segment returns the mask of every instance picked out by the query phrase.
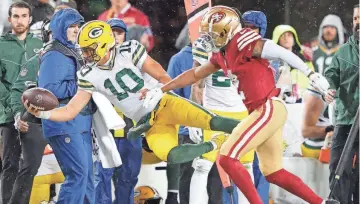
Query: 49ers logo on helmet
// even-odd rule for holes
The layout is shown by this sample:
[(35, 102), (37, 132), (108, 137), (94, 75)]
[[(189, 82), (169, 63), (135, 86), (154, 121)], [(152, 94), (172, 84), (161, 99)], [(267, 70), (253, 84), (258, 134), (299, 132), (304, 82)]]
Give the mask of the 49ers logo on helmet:
[(98, 37), (103, 33), (103, 29), (99, 27), (94, 27), (96, 28), (93, 28), (90, 30), (88, 36), (89, 34), (89, 37), (93, 39)]
[(211, 23), (216, 23), (220, 22), (224, 17), (225, 19), (226, 14), (223, 12), (216, 12), (212, 14), (209, 18), (208, 23), (213, 22)]

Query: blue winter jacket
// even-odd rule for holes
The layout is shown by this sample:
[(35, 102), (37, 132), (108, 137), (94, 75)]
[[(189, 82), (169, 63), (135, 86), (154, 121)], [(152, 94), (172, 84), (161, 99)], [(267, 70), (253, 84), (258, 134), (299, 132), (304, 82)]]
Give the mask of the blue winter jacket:
[[(74, 96), (77, 91), (77, 79), (76, 75), (77, 69), (77, 65), (74, 59), (68, 57), (57, 51), (53, 50), (45, 53), (41, 58), (39, 77), (38, 83), (39, 87), (45, 88), (49, 90), (59, 99), (68, 99)], [(70, 26), (70, 25), (83, 23), (84, 21), (83, 17), (74, 9), (62, 9), (54, 14), (50, 23), (50, 28), (54, 40), (56, 40), (70, 49), (75, 49), (75, 45), (71, 42), (67, 40), (67, 30)], [(58, 135), (71, 134), (75, 134), (90, 131), (91, 127), (92, 115), (86, 115), (78, 114), (74, 119), (66, 122), (55, 122), (48, 120), (42, 120), (44, 137), (50, 137)], [(59, 104), (63, 106), (67, 104)]]
[[(193, 64), (192, 49), (190, 46), (187, 46), (182, 49), (170, 59), (170, 60), (167, 72), (171, 78), (174, 78), (186, 71), (192, 68)], [(175, 93), (183, 97), (188, 99), (190, 98), (191, 90), (191, 85), (183, 88), (178, 89), (174, 90)], [(188, 130), (182, 127), (181, 127), (179, 131), (180, 136), (181, 135), (189, 135)]]

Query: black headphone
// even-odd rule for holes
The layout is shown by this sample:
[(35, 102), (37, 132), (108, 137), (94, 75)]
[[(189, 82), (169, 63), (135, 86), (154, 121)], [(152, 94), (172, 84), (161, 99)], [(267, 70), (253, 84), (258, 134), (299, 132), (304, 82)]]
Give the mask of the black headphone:
[(47, 29), (46, 26), (50, 23), (50, 19), (46, 19), (42, 21), (44, 22), (43, 23), (41, 27), (41, 34), (43, 42), (45, 43), (49, 42), (50, 38), (50, 36), (49, 36), (51, 33), (50, 29)]

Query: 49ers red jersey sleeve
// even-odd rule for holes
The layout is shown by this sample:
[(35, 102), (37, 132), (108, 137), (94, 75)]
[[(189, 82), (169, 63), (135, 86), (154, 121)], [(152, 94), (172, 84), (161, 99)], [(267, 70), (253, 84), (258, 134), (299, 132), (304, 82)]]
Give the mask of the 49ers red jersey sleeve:
[(256, 43), (257, 43), (257, 41), (261, 39), (261, 36), (255, 32), (250, 29), (246, 28), (245, 28), (243, 29), (242, 29), (236, 34), (232, 40), (234, 44), (236, 43), (237, 52), (237, 56), (236, 61), (241, 64), (247, 62), (252, 56), (253, 51)]

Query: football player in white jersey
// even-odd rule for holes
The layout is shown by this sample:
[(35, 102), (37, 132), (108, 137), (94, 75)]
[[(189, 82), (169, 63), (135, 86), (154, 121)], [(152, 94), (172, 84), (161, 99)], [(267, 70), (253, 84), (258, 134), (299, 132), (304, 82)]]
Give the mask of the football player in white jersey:
[[(228, 117), (240, 120), (244, 119), (248, 114), (245, 106), (242, 101), (242, 99), (237, 90), (237, 79), (231, 79), (225, 75), (222, 70), (218, 70), (218, 71), (210, 75), (194, 84), (192, 90), (192, 100), (200, 104), (203, 104), (204, 108), (208, 109), (212, 112), (225, 117)], [(200, 159), (195, 160), (193, 164), (195, 171), (192, 177), (190, 189), (190, 204), (203, 203), (208, 203), (209, 198), (207, 190), (207, 183), (209, 172), (213, 165), (216, 165), (215, 161), (218, 153), (218, 151), (212, 151), (203, 155), (202, 155)], [(192, 45), (192, 51), (195, 67), (205, 64), (209, 61), (211, 53), (208, 54), (202, 46), (201, 37)], [(189, 128), (190, 138), (195, 142), (199, 143), (202, 139), (205, 141), (209, 141), (212, 135), (220, 132), (208, 130), (203, 131), (198, 128)], [(246, 167), (251, 176), (253, 175), (252, 164), (254, 156), (254, 150), (244, 155), (240, 160)], [(238, 203), (243, 203), (241, 204), (249, 203), (244, 195), (238, 190)], [(198, 88), (203, 89), (203, 96), (199, 101), (198, 92)], [(219, 192), (214, 192), (214, 194), (222, 193), (221, 191)]]
[(304, 113), (302, 129), (302, 134), (305, 140), (301, 146), (302, 154), (305, 157), (309, 157), (319, 159), (321, 148), (324, 146), (329, 148), (331, 140), (333, 133), (334, 127), (331, 122), (329, 118), (330, 113), (328, 104), (324, 100), (320, 92), (316, 89), (311, 86), (304, 92)]
[(198, 127), (203, 129), (220, 131), (231, 133), (233, 129), (240, 121), (218, 116), (202, 108), (195, 104), (172, 93), (167, 93), (162, 96), (156, 104), (149, 106), (144, 105), (144, 101), (141, 99), (142, 91), (146, 91), (143, 76), (145, 72), (163, 84), (171, 80), (160, 64), (147, 55), (145, 47), (138, 42), (133, 40), (125, 42), (119, 47), (114, 47), (115, 44), (113, 34), (109, 25), (101, 21), (90, 21), (82, 26), (79, 31), (77, 42), (82, 51), (82, 55), (90, 65), (84, 67), (78, 72), (79, 88), (76, 94), (66, 106), (49, 111), (41, 111), (29, 107), (26, 100), (24, 103), (27, 109), (33, 114), (40, 118), (55, 121), (68, 121), (75, 117), (83, 108), (91, 98), (93, 91), (101, 92), (116, 107), (126, 116), (136, 121), (138, 126), (129, 131), (128, 138), (135, 139), (131, 137), (139, 135), (144, 132), (148, 145), (157, 157), (164, 161), (171, 163), (179, 163), (190, 161), (203, 154), (219, 148), (228, 136), (224, 134), (217, 135), (207, 142), (194, 145), (187, 144), (178, 146), (177, 130), (175, 126), (180, 125)]

